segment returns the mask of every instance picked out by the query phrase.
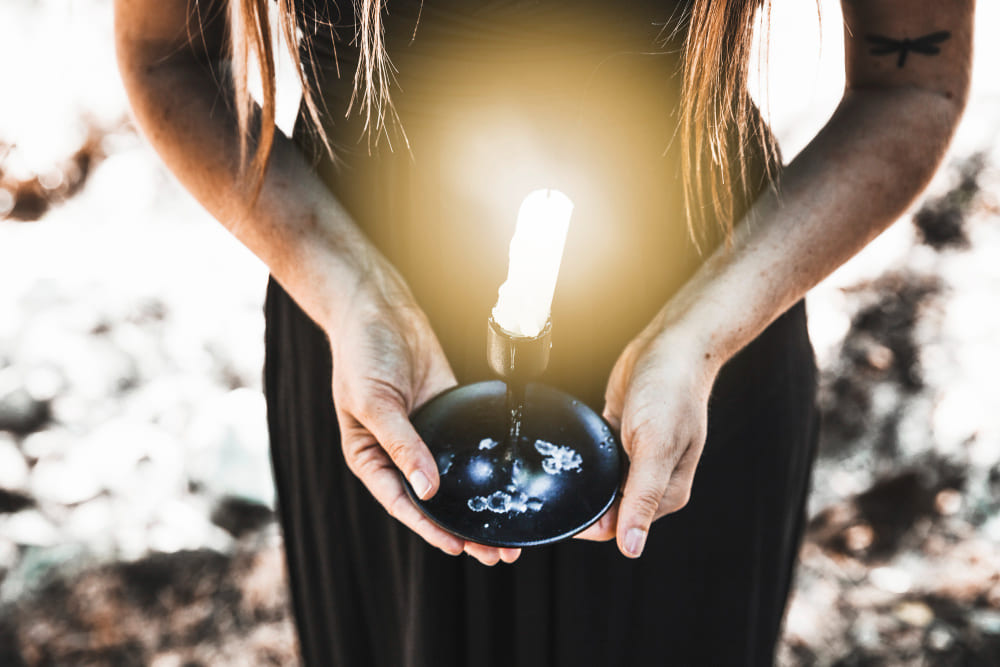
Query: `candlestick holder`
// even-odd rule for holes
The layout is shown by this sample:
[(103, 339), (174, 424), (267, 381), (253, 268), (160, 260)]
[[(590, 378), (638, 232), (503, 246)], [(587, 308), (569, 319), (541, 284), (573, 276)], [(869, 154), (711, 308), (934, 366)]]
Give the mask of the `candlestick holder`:
[(506, 331), (491, 316), (487, 330), (487, 359), (492, 370), (502, 379), (455, 387), (435, 397), (412, 416), (413, 424), (437, 462), (441, 482), (437, 493), (429, 500), (420, 500), (404, 478), (404, 488), (420, 509), (439, 526), (466, 539), (491, 546), (520, 547), (547, 544), (573, 536), (595, 522), (614, 502), (621, 482), (623, 454), (618, 440), (605, 420), (585, 404), (565, 393), (534, 381), (547, 367), (551, 346), (551, 322), (536, 337), (519, 336)]

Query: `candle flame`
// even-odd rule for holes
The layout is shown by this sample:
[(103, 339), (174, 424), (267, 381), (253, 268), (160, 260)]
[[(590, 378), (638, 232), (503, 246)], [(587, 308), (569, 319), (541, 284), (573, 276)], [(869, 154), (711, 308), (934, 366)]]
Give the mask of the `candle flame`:
[(524, 199), (519, 210), (515, 231), (510, 246), (508, 277), (499, 290), (498, 300), (493, 310), (493, 318), (503, 329), (517, 336), (534, 337), (540, 334), (548, 319), (569, 223), (574, 204), (564, 193), (553, 189), (543, 188), (531, 192)]

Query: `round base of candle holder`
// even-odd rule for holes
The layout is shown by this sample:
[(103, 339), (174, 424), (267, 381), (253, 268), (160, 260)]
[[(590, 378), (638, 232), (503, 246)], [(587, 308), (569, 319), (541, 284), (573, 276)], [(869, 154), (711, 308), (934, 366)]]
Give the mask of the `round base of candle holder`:
[(520, 439), (515, 447), (509, 446), (506, 386), (501, 380), (456, 387), (437, 396), (414, 414), (413, 424), (436, 459), (441, 480), (438, 492), (426, 501), (420, 500), (404, 480), (406, 491), (424, 513), (439, 526), (466, 539), (491, 546), (520, 547), (552, 543), (573, 536), (598, 520), (616, 499), (622, 476), (624, 453), (606, 421), (586, 405), (561, 391), (539, 384), (527, 384)]

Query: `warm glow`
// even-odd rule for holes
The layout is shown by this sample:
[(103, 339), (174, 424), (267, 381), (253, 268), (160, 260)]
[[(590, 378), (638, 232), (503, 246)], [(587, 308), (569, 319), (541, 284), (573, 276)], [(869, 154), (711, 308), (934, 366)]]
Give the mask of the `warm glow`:
[(560, 191), (551, 189), (538, 189), (526, 196), (519, 210), (515, 231), (510, 246), (508, 277), (499, 290), (499, 298), (493, 310), (493, 318), (502, 328), (515, 335), (532, 337), (540, 334), (548, 318), (573, 205), (570, 199)]

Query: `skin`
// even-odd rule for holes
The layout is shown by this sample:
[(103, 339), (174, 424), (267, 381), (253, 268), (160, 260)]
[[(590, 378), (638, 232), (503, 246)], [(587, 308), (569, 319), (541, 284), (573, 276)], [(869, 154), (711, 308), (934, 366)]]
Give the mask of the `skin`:
[[(766, 193), (736, 227), (732, 249), (717, 251), (623, 351), (609, 379), (604, 415), (618, 429), (631, 462), (622, 500), (579, 538), (616, 541), (623, 554), (638, 558), (653, 521), (686, 505), (705, 440), (708, 396), (720, 367), (828, 274), (860, 250), (907, 209), (936, 171), (966, 102), (969, 84), (974, 0), (844, 0), (847, 82), (841, 103), (828, 124), (784, 172), (780, 197)], [(436, 493), (439, 481), (435, 462), (408, 420), (409, 413), (456, 381), (430, 325), (401, 277), (368, 241), (290, 140), (277, 132), (259, 200), (247, 211), (238, 179), (239, 152), (236, 118), (226, 107), (225, 12), (203, 7), (201, 24), (187, 21), (187, 0), (115, 0), (116, 44), (121, 73), (139, 127), (180, 182), (225, 226), (269, 267), (274, 277), (328, 336), (333, 360), (333, 393), (347, 464), (388, 512), (431, 544), (454, 556), (464, 551), (487, 565), (516, 560), (521, 550), (493, 548), (461, 540), (428, 521), (405, 494), (396, 472), (401, 469), (419, 492), (419, 473), (429, 482), (423, 499)], [(938, 55), (909, 54), (905, 67), (897, 67), (897, 55), (873, 55), (865, 34), (912, 38), (944, 29), (951, 33)]]
[[(861, 249), (901, 215), (930, 181), (943, 156), (966, 103), (971, 70), (974, 0), (845, 0), (842, 4), (845, 20), (846, 84), (841, 102), (826, 126), (783, 172), (780, 196), (770, 192), (760, 198), (735, 230), (733, 249), (716, 251), (638, 336), (628, 344), (613, 369), (607, 389), (604, 416), (621, 430), (622, 442), (631, 460), (622, 501), (579, 538), (601, 540), (616, 538), (624, 555), (639, 557), (653, 521), (686, 506), (706, 437), (708, 396), (720, 367), (814, 286)], [(899, 40), (944, 30), (951, 32), (939, 55), (910, 54), (904, 67), (897, 67), (897, 54), (873, 55), (865, 34), (885, 35)]]

